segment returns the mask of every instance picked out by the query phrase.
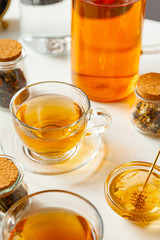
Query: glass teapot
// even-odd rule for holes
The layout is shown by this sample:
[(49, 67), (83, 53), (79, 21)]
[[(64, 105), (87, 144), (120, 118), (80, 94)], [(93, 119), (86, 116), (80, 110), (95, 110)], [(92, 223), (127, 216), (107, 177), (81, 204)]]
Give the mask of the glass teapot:
[(72, 83), (84, 91), (91, 100), (106, 102), (118, 101), (128, 96), (133, 92), (139, 76), (139, 67), (140, 55), (143, 53), (155, 53), (159, 52), (159, 46), (146, 46), (143, 49), (141, 45), (142, 39), (143, 25), (145, 13), (146, 0), (73, 0), (72, 4), (72, 8), (71, 57)]

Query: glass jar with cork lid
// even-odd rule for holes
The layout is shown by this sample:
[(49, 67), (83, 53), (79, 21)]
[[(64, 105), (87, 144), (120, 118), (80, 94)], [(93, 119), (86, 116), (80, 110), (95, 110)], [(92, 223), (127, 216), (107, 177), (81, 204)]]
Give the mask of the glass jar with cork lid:
[(4, 109), (8, 109), (10, 101), (13, 96), (18, 90), (27, 85), (26, 75), (24, 67), (24, 61), (26, 54), (25, 50), (24, 50), (19, 42), (15, 40), (9, 39), (0, 39), (0, 107)]
[(23, 169), (21, 165), (13, 158), (9, 156), (4, 155), (0, 155), (0, 215), (4, 216), (3, 215), (3, 213), (6, 213), (11, 206), (16, 202), (27, 195), (28, 195), (28, 188), (24, 179)]
[(158, 137), (160, 137), (160, 73), (146, 73), (148, 74), (141, 75), (138, 80), (136, 90), (135, 88), (136, 99), (131, 111), (131, 120), (135, 128), (140, 132), (147, 135)]

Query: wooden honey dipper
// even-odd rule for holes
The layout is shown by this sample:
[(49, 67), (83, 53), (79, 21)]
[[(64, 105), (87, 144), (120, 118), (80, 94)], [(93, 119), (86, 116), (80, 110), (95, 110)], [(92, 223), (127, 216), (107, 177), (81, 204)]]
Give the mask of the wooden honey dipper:
[(143, 211), (143, 208), (145, 204), (145, 202), (148, 197), (143, 194), (143, 193), (148, 182), (153, 171), (158, 159), (160, 155), (160, 150), (159, 150), (154, 162), (151, 168), (150, 169), (150, 170), (143, 186), (141, 191), (138, 193), (139, 192), (134, 192), (131, 198), (131, 202), (134, 206), (136, 211), (138, 212), (139, 211)]

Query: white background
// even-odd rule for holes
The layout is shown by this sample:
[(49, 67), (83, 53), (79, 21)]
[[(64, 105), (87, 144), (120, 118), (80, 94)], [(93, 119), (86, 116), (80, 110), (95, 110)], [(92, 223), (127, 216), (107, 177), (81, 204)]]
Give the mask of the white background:
[[(147, 161), (152, 162), (156, 155), (160, 146), (160, 139), (148, 137), (137, 132), (132, 125), (130, 121), (130, 106), (127, 99), (118, 103), (100, 103), (92, 102), (92, 107), (105, 107), (110, 113), (112, 117), (112, 124), (109, 130), (102, 135), (103, 141), (105, 144), (105, 152), (99, 166), (95, 172), (87, 178), (86, 169), (79, 172), (62, 176), (52, 176), (48, 177), (25, 173), (27, 182), (29, 186), (30, 192), (34, 192), (44, 189), (62, 189), (72, 191), (81, 195), (91, 201), (98, 209), (102, 217), (104, 224), (104, 240), (119, 240), (123, 239), (136, 240), (149, 240), (160, 239), (160, 233), (150, 233), (143, 229), (139, 228), (120, 217), (107, 205), (104, 195), (104, 182), (109, 172), (122, 163), (137, 160)], [(58, 81), (71, 82), (70, 63), (70, 55), (66, 56), (56, 57), (43, 55), (36, 53), (30, 49), (21, 41), (19, 33), (19, 9), (17, 0), (13, 0), (5, 18), (9, 23), (9, 28), (5, 30), (0, 29), (0, 38), (12, 38), (20, 41), (27, 51), (26, 66), (28, 74), (29, 83), (48, 80), (54, 80)], [(160, 43), (160, 23), (154, 22), (147, 20), (144, 27), (144, 43)], [(141, 57), (140, 70), (140, 74), (153, 71), (160, 72), (160, 55), (147, 55)], [(9, 121), (11, 117), (9, 112), (0, 111), (0, 133), (1, 133)], [(158, 164), (160, 165), (160, 160)]]

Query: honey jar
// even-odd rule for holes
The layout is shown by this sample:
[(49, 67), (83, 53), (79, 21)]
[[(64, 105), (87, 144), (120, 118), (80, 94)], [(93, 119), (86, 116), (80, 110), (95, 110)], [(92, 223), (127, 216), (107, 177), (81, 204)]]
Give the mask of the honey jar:
[(114, 211), (120, 216), (129, 221), (139, 226), (148, 228), (149, 229), (155, 229), (159, 230), (160, 222), (160, 167), (156, 165), (153, 170), (152, 174), (144, 190), (143, 187), (153, 163), (149, 163), (142, 161), (134, 161), (118, 165), (107, 177), (105, 183), (105, 197), (108, 204), (111, 208)]

